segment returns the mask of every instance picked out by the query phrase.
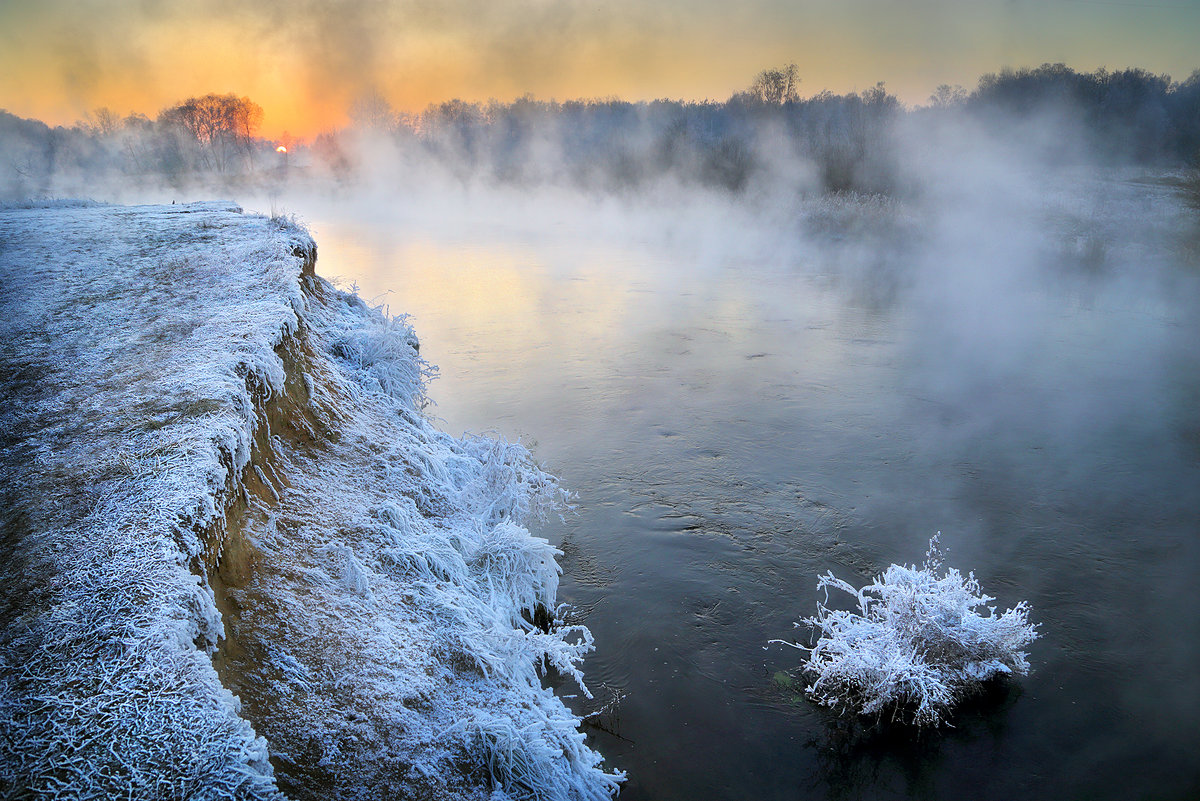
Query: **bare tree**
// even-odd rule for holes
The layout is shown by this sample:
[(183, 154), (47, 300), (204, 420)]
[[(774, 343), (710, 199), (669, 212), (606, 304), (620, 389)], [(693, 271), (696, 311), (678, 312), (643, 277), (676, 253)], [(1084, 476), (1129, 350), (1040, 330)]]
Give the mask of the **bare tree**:
[(247, 97), (238, 98), (235, 94), (221, 95), (210, 94), (197, 98), (190, 98), (176, 106), (165, 109), (158, 116), (159, 124), (184, 130), (197, 145), (203, 167), (223, 172), (229, 168), (234, 157), (240, 154), (248, 156), (252, 149), (253, 138), (263, 118), (263, 109)]
[(780, 69), (770, 69), (760, 72), (752, 84), (748, 92), (751, 98), (760, 102), (771, 105), (779, 105), (799, 101), (798, 86), (800, 80), (798, 76), (798, 68), (796, 64), (791, 63)]
[(936, 88), (934, 92), (929, 98), (930, 105), (935, 108), (949, 108), (961, 105), (966, 101), (968, 94), (966, 90), (960, 85), (941, 84)]
[(89, 120), (85, 122), (86, 127), (94, 134), (100, 136), (108, 136), (116, 132), (122, 125), (122, 117), (107, 107), (98, 107), (91, 112)]
[(385, 97), (375, 90), (371, 90), (356, 98), (350, 106), (349, 115), (355, 126), (361, 130), (384, 132), (390, 131), (397, 125), (397, 114)]

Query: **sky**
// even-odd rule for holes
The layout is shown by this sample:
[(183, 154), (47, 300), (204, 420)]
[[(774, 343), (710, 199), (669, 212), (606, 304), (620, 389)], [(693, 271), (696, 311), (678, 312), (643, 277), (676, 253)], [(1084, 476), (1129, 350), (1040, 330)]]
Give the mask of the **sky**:
[(53, 124), (71, 124), (101, 105), (123, 115), (135, 111), (149, 116), (188, 97), (212, 92), (250, 97), (265, 109), (263, 134), (308, 136), (346, 124), (346, 108), (357, 98), (376, 92), (400, 110), (414, 111), (448, 99), (508, 101), (528, 93), (540, 99), (591, 98), (721, 100), (749, 85), (760, 70), (797, 63), (801, 94), (860, 91), (882, 81), (908, 105), (922, 104), (940, 83), (974, 88), (980, 74), (1059, 61), (1080, 70), (1135, 66), (1183, 80), (1200, 66), (1200, 0), (738, 0), (346, 0), (0, 0), (0, 109)]

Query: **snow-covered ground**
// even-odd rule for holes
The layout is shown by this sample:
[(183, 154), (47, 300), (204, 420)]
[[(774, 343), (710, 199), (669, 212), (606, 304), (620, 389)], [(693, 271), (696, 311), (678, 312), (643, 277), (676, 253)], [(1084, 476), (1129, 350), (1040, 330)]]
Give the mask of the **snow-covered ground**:
[(412, 330), (313, 275), (316, 249), (306, 232), (287, 221), (246, 215), (227, 203), (142, 207), (61, 204), (0, 209), (0, 374), (0, 471), (4, 559), (0, 564), (0, 788), (16, 797), (317, 798), (608, 798), (620, 780), (585, 743), (576, 718), (542, 682), (538, 671), (552, 669), (583, 684), (578, 664), (592, 643), (586, 628), (547, 625), (558, 585), (557, 551), (524, 526), (563, 507), (567, 495), (518, 443), (444, 435), (422, 415), (426, 371)]

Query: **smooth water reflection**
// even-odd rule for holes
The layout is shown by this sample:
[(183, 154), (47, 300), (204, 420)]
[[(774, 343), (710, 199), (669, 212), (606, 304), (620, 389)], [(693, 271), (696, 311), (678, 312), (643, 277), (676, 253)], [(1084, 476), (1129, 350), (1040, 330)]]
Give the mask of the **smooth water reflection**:
[[(1195, 257), (1170, 237), (1188, 215), (1165, 191), (1122, 187), (1088, 225), (1108, 249), (1101, 264), (1075, 262), (1071, 242), (1053, 225), (1035, 226), (1018, 247), (1003, 225), (960, 243), (924, 233), (887, 245), (789, 225), (771, 227), (730, 209), (622, 216), (584, 203), (534, 220), (527, 209), (452, 220), (400, 207), (367, 222), (329, 209), (309, 214), (321, 248), (319, 271), (352, 279), (366, 296), (412, 315), (426, 358), (441, 369), (430, 391), (445, 428), (519, 435), (577, 496), (578, 514), (545, 529), (564, 551), (561, 599), (574, 605), (600, 644), (585, 669), (599, 706), (617, 693), (625, 697), (589, 731), (609, 762), (630, 772), (624, 799), (965, 798), (1182, 798), (1200, 792), (1200, 764), (1193, 739), (1200, 719), (1196, 577), (1200, 563), (1199, 303)], [(893, 562), (918, 562), (933, 531), (942, 530), (950, 564), (974, 571), (1002, 606), (1029, 599), (1044, 637), (1031, 648), (1034, 673), (1000, 695), (966, 707), (946, 734), (863, 741), (785, 684), (801, 654), (766, 642), (794, 636), (791, 622), (815, 609), (815, 576), (827, 570), (860, 583)], [(1150, 191), (1157, 216), (1149, 222), (1123, 214)]]

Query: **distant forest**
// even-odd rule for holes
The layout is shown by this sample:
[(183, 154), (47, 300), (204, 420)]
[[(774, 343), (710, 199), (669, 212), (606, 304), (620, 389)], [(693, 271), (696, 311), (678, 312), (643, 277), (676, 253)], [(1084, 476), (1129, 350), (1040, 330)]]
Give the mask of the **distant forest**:
[(458, 100), (433, 105), (418, 114), (398, 113), (379, 96), (364, 97), (351, 108), (351, 125), (304, 143), (285, 140), (289, 155), (276, 152), (277, 142), (258, 137), (263, 110), (250, 99), (223, 94), (192, 98), (162, 110), (154, 120), (139, 114), (122, 117), (102, 107), (74, 127), (52, 127), (0, 111), (0, 200), (42, 196), (94, 187), (292, 180), (349, 181), (386, 174), (390, 181), (418, 180), (431, 168), (458, 179), (518, 184), (560, 184), (617, 192), (667, 179), (736, 193), (784, 179), (802, 169), (817, 192), (898, 193), (905, 185), (901, 141), (951, 122), (965, 122), (1060, 164), (1113, 164), (1195, 169), (1200, 166), (1200, 69), (1181, 83), (1140, 69), (1080, 73), (1060, 63), (983, 75), (974, 91), (943, 85), (921, 106), (906, 109), (881, 83), (861, 93), (801, 95), (796, 65), (762, 71), (747, 89), (722, 102), (588, 100), (469, 103)]

